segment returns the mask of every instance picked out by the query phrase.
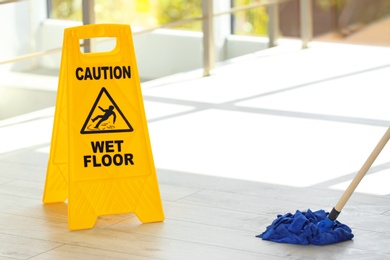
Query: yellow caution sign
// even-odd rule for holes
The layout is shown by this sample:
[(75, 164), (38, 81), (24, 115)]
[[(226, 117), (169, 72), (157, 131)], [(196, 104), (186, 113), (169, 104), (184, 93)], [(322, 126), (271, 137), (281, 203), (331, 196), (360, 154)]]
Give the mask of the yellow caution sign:
[[(145, 114), (130, 26), (126, 25), (100, 25), (77, 26), (65, 30), (57, 99), (50, 154), (43, 197), (43, 203), (63, 202), (68, 198), (68, 219), (69, 229), (74, 230), (92, 228), (98, 216), (134, 212), (142, 223), (163, 221), (164, 217)], [(99, 37), (116, 37), (116, 46), (111, 52), (82, 53), (79, 46), (80, 39), (89, 39)]]

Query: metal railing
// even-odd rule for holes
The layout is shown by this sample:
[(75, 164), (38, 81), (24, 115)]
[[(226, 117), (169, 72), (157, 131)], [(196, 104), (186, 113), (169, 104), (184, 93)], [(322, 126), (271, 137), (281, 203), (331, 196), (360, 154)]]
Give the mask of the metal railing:
[[(267, 6), (268, 9), (269, 21), (268, 29), (269, 47), (276, 46), (279, 35), (279, 26), (278, 7), (281, 3), (291, 1), (289, 0), (261, 0), (255, 3), (244, 6), (234, 7), (228, 10), (214, 14), (214, 7), (213, 0), (202, 0), (202, 14), (201, 16), (184, 19), (157, 26), (143, 29), (132, 34), (142, 34), (163, 28), (168, 28), (197, 21), (202, 21), (203, 41), (203, 75), (206, 76), (210, 75), (211, 71), (214, 67), (215, 63), (214, 24), (213, 18), (224, 15), (227, 15), (260, 7)], [(300, 0), (300, 16), (302, 48), (307, 48), (312, 38), (313, 23), (312, 18), (312, 0)], [(21, 55), (11, 59), (0, 61), (0, 65), (10, 63), (61, 52), (62, 48), (58, 48)], [(83, 24), (90, 24), (95, 23), (94, 4), (94, 0), (82, 0)], [(91, 51), (91, 41), (85, 41), (83, 45), (85, 52)], [(20, 0), (0, 0), (0, 4), (22, 1)]]

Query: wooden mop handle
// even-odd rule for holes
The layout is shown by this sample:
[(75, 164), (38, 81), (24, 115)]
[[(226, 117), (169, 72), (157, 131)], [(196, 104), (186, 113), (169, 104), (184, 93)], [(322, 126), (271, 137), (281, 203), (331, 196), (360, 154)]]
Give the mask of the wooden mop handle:
[(345, 205), (356, 188), (362, 179), (368, 171), (373, 163), (384, 147), (390, 138), (390, 126), (372, 152), (363, 165), (341, 197), (338, 202), (329, 215), (328, 218), (334, 221), (338, 216)]

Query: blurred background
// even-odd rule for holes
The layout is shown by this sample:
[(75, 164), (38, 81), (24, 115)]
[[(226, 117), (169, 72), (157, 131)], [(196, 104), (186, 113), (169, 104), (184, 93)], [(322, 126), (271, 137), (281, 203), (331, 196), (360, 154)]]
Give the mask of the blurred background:
[[(109, 0), (0, 0), (0, 75), (2, 79), (0, 86), (0, 119), (55, 104), (56, 82), (60, 68), (63, 32), (65, 28), (92, 23), (119, 23), (130, 24), (132, 29), (138, 68), (141, 81), (145, 82), (181, 73), (198, 70), (200, 76), (209, 74), (212, 69), (232, 59), (271, 49), (277, 46), (282, 47), (294, 42), (302, 42), (302, 48), (307, 48), (311, 41), (315, 41), (382, 46), (390, 46), (390, 0), (209, 0)], [(100, 51), (112, 50), (115, 40), (97, 42), (94, 46)], [(37, 101), (27, 107), (19, 105), (32, 97)], [(210, 11), (213, 16), (213, 20), (205, 19)], [(89, 47), (85, 42), (81, 49)], [(21, 102), (10, 102), (15, 99)]]

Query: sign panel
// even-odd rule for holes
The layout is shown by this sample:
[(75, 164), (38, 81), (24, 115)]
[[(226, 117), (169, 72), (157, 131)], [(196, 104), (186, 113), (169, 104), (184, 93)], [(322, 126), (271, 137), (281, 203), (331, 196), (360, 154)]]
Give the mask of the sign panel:
[[(43, 203), (63, 202), (68, 198), (68, 223), (71, 230), (92, 228), (98, 216), (133, 212), (143, 223), (163, 221), (164, 217), (148, 131), (130, 27), (126, 25), (109, 25), (99, 24), (69, 28), (65, 30), (58, 91), (50, 155), (43, 198)], [(79, 40), (97, 37), (116, 37), (116, 46), (111, 52), (81, 53), (79, 45)]]

